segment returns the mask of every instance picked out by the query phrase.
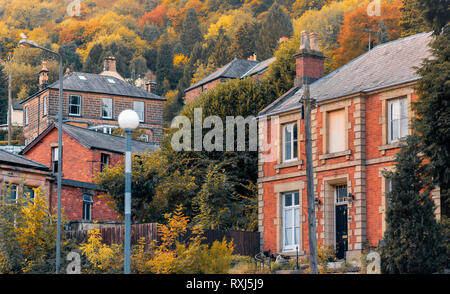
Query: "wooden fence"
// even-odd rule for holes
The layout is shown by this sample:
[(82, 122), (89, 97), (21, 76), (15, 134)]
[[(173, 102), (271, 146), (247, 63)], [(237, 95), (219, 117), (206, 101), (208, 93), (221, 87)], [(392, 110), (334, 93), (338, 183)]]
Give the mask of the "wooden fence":
[[(205, 239), (203, 243), (211, 245), (215, 241), (222, 241), (224, 237), (228, 241), (233, 240), (234, 248), (234, 254), (240, 255), (253, 256), (259, 252), (260, 240), (259, 232), (237, 231), (204, 230), (204, 235)], [(154, 240), (159, 242), (160, 240), (157, 230), (157, 223), (148, 223), (146, 224), (136, 224), (131, 226), (131, 244), (135, 245), (141, 237), (144, 237), (147, 243)], [(100, 232), (104, 243), (109, 245), (114, 244), (123, 244), (124, 234), (124, 225), (117, 225), (112, 227), (100, 228)], [(87, 231), (83, 230), (77, 230), (75, 231), (67, 231), (67, 238), (74, 239), (79, 243), (87, 241)], [(191, 233), (190, 231), (179, 239), (179, 241), (183, 241), (189, 239)]]

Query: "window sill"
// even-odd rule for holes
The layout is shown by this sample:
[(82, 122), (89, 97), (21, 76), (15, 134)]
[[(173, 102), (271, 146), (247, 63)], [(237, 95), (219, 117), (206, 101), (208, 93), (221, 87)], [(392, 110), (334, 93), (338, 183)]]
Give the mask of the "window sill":
[(352, 151), (350, 150), (346, 150), (346, 151), (331, 153), (320, 155), (319, 154), (319, 158), (320, 160), (324, 160), (334, 158), (345, 156), (348, 156), (352, 154)]
[(400, 141), (395, 141), (397, 142), (394, 142), (384, 145), (379, 146), (378, 149), (379, 151), (383, 151), (387, 150), (392, 149), (400, 148)]
[(303, 160), (296, 160), (294, 161), (286, 162), (278, 164), (277, 163), (274, 167), (276, 170), (278, 174), (279, 170), (279, 169), (284, 168), (293, 167), (298, 166), (299, 170), (303, 164)]

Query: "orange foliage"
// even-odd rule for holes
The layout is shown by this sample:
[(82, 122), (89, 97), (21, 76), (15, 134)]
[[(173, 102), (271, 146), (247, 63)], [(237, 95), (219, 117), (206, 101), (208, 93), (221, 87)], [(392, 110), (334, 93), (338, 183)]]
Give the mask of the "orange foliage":
[(151, 24), (155, 25), (160, 26), (164, 25), (166, 20), (167, 14), (167, 9), (165, 5), (158, 5), (155, 9), (149, 12), (146, 12), (142, 17), (139, 23), (140, 23), (141, 27), (145, 26), (147, 24)]
[(101, 23), (94, 21), (78, 21), (80, 22), (75, 22), (66, 28), (62, 29), (59, 34), (59, 40), (60, 44), (68, 43), (73, 42), (85, 45), (92, 41), (95, 36), (103, 27)]
[(367, 52), (369, 41), (369, 29), (372, 30), (371, 36), (372, 46), (376, 45), (377, 32), (380, 30), (379, 25), (381, 19), (385, 23), (390, 40), (394, 40), (400, 37), (399, 18), (401, 14), (399, 9), (401, 5), (400, 0), (391, 4), (381, 3), (381, 12), (380, 16), (368, 16), (367, 11), (367, 6), (359, 8), (352, 12), (344, 14), (344, 21), (339, 33), (338, 40), (340, 47), (335, 50), (335, 57), (336, 65), (339, 67), (347, 63), (357, 57)]

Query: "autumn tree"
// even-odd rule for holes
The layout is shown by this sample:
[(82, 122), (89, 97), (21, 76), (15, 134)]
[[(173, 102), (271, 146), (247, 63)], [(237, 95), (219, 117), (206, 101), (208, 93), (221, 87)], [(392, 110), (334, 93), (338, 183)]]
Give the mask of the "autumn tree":
[(102, 71), (103, 67), (103, 61), (102, 59), (104, 50), (102, 44), (98, 43), (91, 48), (84, 64), (83, 69), (84, 72), (93, 73), (99, 73)]
[(167, 9), (165, 5), (158, 5), (155, 9), (150, 12), (148, 12), (144, 13), (144, 14), (140, 20), (140, 24), (143, 28), (146, 24), (152, 24), (158, 26), (162, 26), (165, 24), (166, 20), (167, 13)]
[(344, 21), (339, 33), (338, 41), (340, 46), (335, 52), (335, 59), (337, 67), (344, 65), (344, 64), (368, 51), (369, 47), (369, 36), (371, 39), (370, 47), (377, 45), (376, 38), (378, 33), (380, 35), (380, 21), (383, 21), (387, 33), (384, 38), (381, 39), (385, 41), (386, 39), (393, 40), (397, 39), (400, 35), (399, 18), (400, 13), (399, 11), (400, 5), (396, 2), (391, 4), (381, 2), (381, 16), (368, 16), (367, 11), (367, 7), (361, 7), (352, 12), (348, 13), (344, 15)]

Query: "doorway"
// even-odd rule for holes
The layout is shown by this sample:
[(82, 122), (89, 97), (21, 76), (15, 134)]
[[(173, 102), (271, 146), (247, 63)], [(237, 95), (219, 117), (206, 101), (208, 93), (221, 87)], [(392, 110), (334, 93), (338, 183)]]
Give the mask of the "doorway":
[(348, 247), (348, 233), (347, 210), (347, 185), (340, 185), (335, 187), (335, 225), (336, 257), (337, 259), (341, 259), (345, 258), (345, 253)]

